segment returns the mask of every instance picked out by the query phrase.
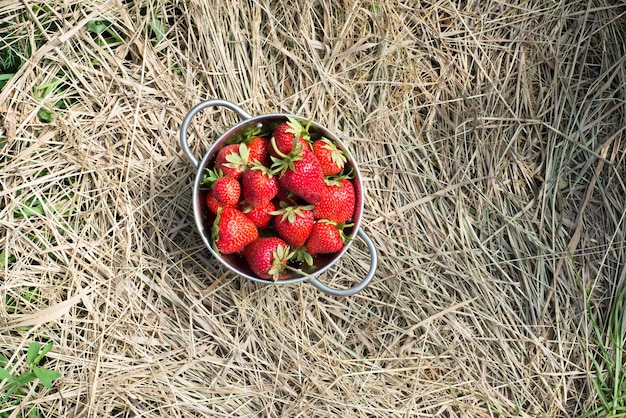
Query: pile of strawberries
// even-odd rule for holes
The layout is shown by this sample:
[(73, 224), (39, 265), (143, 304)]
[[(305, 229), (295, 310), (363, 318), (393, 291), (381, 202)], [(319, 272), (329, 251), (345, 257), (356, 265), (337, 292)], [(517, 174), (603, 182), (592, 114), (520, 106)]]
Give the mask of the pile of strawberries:
[(347, 239), (343, 229), (349, 227), (355, 211), (355, 189), (352, 180), (353, 173), (344, 153), (333, 141), (318, 135), (312, 135), (308, 126), (294, 118), (290, 118), (264, 133), (258, 131), (243, 136), (240, 143), (226, 145), (218, 151), (212, 168), (208, 169), (203, 184), (206, 189), (206, 206), (212, 217), (211, 243), (217, 254), (233, 254), (244, 259), (254, 274), (263, 279), (278, 280), (287, 276), (288, 272), (303, 265), (314, 266), (317, 254), (334, 254), (342, 249)]

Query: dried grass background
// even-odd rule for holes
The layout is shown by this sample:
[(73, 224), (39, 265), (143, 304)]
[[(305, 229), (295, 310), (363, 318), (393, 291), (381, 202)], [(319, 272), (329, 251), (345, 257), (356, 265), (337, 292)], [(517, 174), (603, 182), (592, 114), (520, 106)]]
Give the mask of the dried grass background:
[[(63, 373), (53, 389), (30, 392), (22, 404), (36, 407), (48, 417), (204, 416), (365, 417), (571, 417), (594, 409), (600, 402), (592, 359), (596, 356), (588, 304), (601, 323), (626, 278), (626, 7), (614, 1), (397, 1), (237, 0), (40, 2), (0, 0), (0, 22), (9, 24), (17, 42), (36, 48), (0, 93), (3, 146), (0, 156), (0, 252), (4, 251), (0, 281), (0, 348), (15, 369), (24, 367), (26, 346), (33, 340), (54, 342), (45, 366)], [(285, 111), (314, 118), (342, 137), (359, 162), (366, 193), (363, 227), (378, 248), (380, 263), (374, 281), (358, 295), (342, 298), (326, 296), (309, 285), (263, 286), (236, 277), (213, 261), (195, 228), (190, 198), (195, 173), (178, 144), (179, 125), (191, 107), (211, 97), (233, 101), (253, 115)], [(203, 111), (190, 131), (193, 150), (200, 158), (217, 136), (238, 120), (229, 110)], [(366, 247), (359, 241), (323, 280), (339, 288), (358, 282), (370, 266)], [(103, 20), (123, 41), (104, 45), (87, 24)], [(46, 97), (37, 88), (56, 78), (63, 82)], [(38, 201), (44, 213), (24, 216), (23, 208)], [(41, 108), (53, 114), (50, 124), (37, 116)], [(68, 109), (54, 107), (63, 98)]]

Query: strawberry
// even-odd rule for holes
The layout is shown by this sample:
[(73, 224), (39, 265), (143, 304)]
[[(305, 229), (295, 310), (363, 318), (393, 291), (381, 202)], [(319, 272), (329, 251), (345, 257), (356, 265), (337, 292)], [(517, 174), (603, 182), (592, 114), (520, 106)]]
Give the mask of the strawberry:
[(297, 144), (301, 145), (303, 149), (310, 149), (310, 135), (308, 131), (309, 124), (303, 126), (300, 121), (292, 117), (289, 117), (287, 122), (284, 122), (274, 129), (273, 134), (273, 140), (276, 144), (274, 149), (270, 146), (270, 154), (276, 156), (280, 153), (284, 154), (288, 154), (293, 151)]
[(232, 207), (236, 209), (237, 205), (226, 205), (218, 200), (212, 192), (208, 192), (210, 193), (207, 193), (205, 201), (208, 209), (214, 214), (217, 214), (219, 209), (225, 207)]
[(213, 246), (216, 251), (222, 254), (229, 254), (236, 253), (258, 238), (259, 234), (257, 229), (253, 222), (249, 219), (240, 211), (231, 207), (223, 207), (219, 209), (213, 224), (212, 235)]
[(241, 193), (241, 186), (239, 182), (236, 178), (229, 176), (224, 176), (222, 171), (218, 169), (214, 170), (209, 169), (206, 176), (203, 181), (202, 185), (209, 185), (211, 192), (219, 203), (228, 206), (236, 206), (239, 201)]
[(219, 207), (228, 206), (234, 207), (238, 205), (241, 194), (241, 187), (238, 180), (232, 177), (224, 177), (222, 171), (209, 169), (202, 183), (204, 186), (209, 186), (210, 190), (206, 197), (206, 202), (207, 206), (212, 213), (216, 214)]
[(251, 126), (245, 126), (239, 134), (241, 139), (239, 142), (244, 143), (248, 149), (248, 162), (251, 163), (256, 161), (264, 165), (269, 165), (269, 141), (266, 137), (270, 132), (264, 132), (259, 125), (253, 125)]
[(271, 213), (275, 211), (277, 207), (273, 200), (266, 204), (258, 207), (255, 207), (249, 204), (244, 206), (243, 210), (244, 215), (250, 219), (255, 225), (259, 230), (266, 229), (270, 224), (273, 217)]
[(277, 179), (268, 168), (258, 163), (253, 163), (243, 174), (241, 179), (244, 199), (251, 205), (257, 207), (264, 206), (274, 198), (278, 192), (279, 188), (279, 184)]
[(354, 187), (351, 181), (346, 179), (342, 179), (328, 182), (331, 184), (325, 184), (319, 200), (314, 206), (314, 214), (316, 219), (325, 219), (333, 221), (339, 224), (349, 221), (353, 217), (355, 208), (355, 192)]
[(347, 226), (343, 224), (339, 225), (334, 222), (326, 220), (319, 220), (314, 225), (310, 235), (305, 244), (307, 252), (312, 256), (319, 254), (328, 254), (340, 251), (347, 240), (346, 236), (343, 232), (343, 228)]
[(263, 279), (271, 279), (276, 280), (280, 279), (288, 261), (291, 257), (290, 247), (281, 239), (277, 237), (260, 237), (246, 247), (243, 254), (251, 270), (258, 276)]
[(309, 203), (314, 204), (318, 202), (324, 186), (324, 175), (320, 164), (313, 152), (308, 149), (299, 146), (287, 156), (274, 147), (278, 154), (278, 157), (272, 157), (273, 164), (272, 168), (278, 175), (278, 179), (280, 186), (300, 197)]
[(224, 176), (230, 176), (235, 178), (239, 178), (247, 168), (249, 157), (249, 151), (247, 145), (243, 144), (234, 144), (226, 145), (217, 152), (215, 163), (215, 170), (221, 170), (224, 174)]
[(234, 206), (238, 204), (241, 194), (241, 186), (238, 180), (232, 177), (222, 177), (213, 184), (212, 193), (215, 195), (216, 199), (225, 205)]
[(323, 138), (312, 142), (312, 149), (317, 158), (320, 162), (325, 176), (336, 175), (342, 171), (347, 160), (343, 151), (337, 147), (335, 143), (329, 139)]
[(249, 150), (248, 161), (250, 163), (257, 162), (265, 166), (269, 166), (271, 161), (270, 160), (270, 144), (268, 139), (263, 137), (256, 136), (245, 142)]
[(314, 224), (314, 218), (312, 210), (314, 206), (311, 205), (307, 206), (285, 206), (276, 211), (272, 212), (272, 215), (276, 215), (275, 226), (277, 234), (289, 245), (296, 248), (303, 246), (310, 234)]

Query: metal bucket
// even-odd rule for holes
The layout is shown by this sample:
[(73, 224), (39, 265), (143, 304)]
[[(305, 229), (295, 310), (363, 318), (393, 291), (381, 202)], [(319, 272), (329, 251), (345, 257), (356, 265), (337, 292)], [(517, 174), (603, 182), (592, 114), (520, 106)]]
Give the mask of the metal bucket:
[[(201, 185), (207, 168), (212, 168), (216, 154), (222, 147), (235, 142), (249, 129), (266, 127), (286, 121), (288, 117), (303, 118), (289, 114), (268, 114), (253, 117), (233, 103), (223, 100), (209, 100), (199, 104), (190, 110), (182, 122), (180, 132), (180, 140), (183, 151), (196, 171), (193, 192), (193, 204), (196, 226), (206, 246), (213, 256), (234, 273), (253, 281), (265, 284), (291, 284), (301, 282), (308, 282), (320, 290), (331, 295), (344, 296), (355, 294), (367, 286), (375, 274), (377, 263), (377, 252), (372, 242), (360, 226), (363, 210), (363, 187), (360, 173), (353, 157), (342, 141), (326, 128), (315, 121), (310, 121), (310, 129), (336, 142), (347, 157), (347, 163), (351, 165), (354, 173), (353, 184), (355, 189), (356, 207), (351, 227), (344, 230), (348, 240), (339, 252), (324, 256), (317, 256), (313, 267), (288, 273), (286, 278), (275, 281), (271, 281), (259, 278), (250, 269), (247, 264), (240, 256), (218, 254), (211, 245), (211, 228), (214, 217), (206, 208), (205, 202), (206, 192)], [(197, 113), (207, 108), (220, 106), (232, 110), (240, 117), (241, 121), (221, 135), (213, 144), (200, 162), (193, 156), (188, 144), (187, 133), (189, 123)], [(354, 286), (346, 289), (331, 288), (321, 282), (316, 278), (335, 264), (348, 249), (357, 234), (367, 246), (370, 253), (370, 268), (365, 278)]]

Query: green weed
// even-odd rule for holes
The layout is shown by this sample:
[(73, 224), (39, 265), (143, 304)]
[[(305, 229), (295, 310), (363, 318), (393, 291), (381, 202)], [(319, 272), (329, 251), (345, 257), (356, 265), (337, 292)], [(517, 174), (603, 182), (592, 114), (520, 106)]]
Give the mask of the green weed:
[(593, 313), (591, 304), (587, 301), (587, 312), (592, 322), (593, 328), (593, 342), (597, 345), (596, 355), (584, 343), (583, 345), (594, 367), (595, 373), (593, 382), (595, 390), (599, 397), (600, 405), (595, 409), (578, 417), (581, 418), (595, 417), (610, 418), (616, 418), (626, 416), (626, 295), (626, 286), (623, 286), (615, 297), (604, 327), (601, 326)]
[[(35, 391), (40, 390), (38, 383), (49, 389), (53, 387), (53, 382), (62, 376), (60, 372), (43, 367), (41, 363), (45, 356), (53, 348), (53, 343), (50, 342), (42, 347), (40, 343), (35, 341), (30, 343), (27, 352), (26, 364), (27, 364), (26, 370), (18, 374), (14, 371), (8, 369), (9, 360), (4, 356), (0, 355), (0, 388), (3, 388), (4, 395), (0, 395), (0, 404), (4, 406), (0, 410), (0, 418), (6, 418), (15, 413), (15, 409), (18, 408), (25, 396), (33, 389), (33, 385), (35, 385)], [(39, 410), (35, 405), (30, 408), (26, 407), (15, 416), (21, 418), (26, 417), (33, 418), (41, 417)]]
[(23, 293), (19, 293), (19, 297), (17, 294), (7, 294), (5, 298), (5, 309), (8, 314), (14, 314), (18, 308), (18, 301), (20, 305), (27, 304), (40, 303), (43, 299), (39, 290), (37, 287), (26, 287)]

